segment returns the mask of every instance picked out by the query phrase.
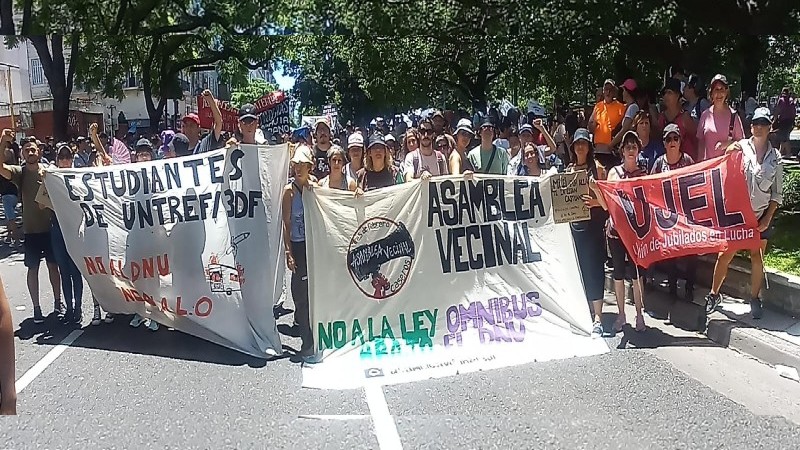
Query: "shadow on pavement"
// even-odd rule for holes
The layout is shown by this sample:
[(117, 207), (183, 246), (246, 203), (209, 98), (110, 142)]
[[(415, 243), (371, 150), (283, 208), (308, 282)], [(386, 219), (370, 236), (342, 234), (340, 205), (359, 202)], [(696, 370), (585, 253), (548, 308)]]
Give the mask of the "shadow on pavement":
[[(143, 326), (132, 328), (128, 324), (132, 316), (116, 315), (113, 323), (96, 326), (88, 325), (88, 319), (84, 318), (84, 333), (71, 345), (72, 347), (155, 356), (182, 360), (234, 366), (246, 365), (253, 368), (263, 368), (269, 362), (290, 357), (294, 350), (283, 345), (283, 354), (266, 359), (257, 358), (195, 337), (163, 326), (156, 333)], [(50, 338), (49, 336), (64, 336), (78, 327), (74, 326), (58, 325), (56, 320), (40, 325), (26, 324), (27, 319), (20, 325), (19, 334), (30, 334), (31, 326), (40, 327), (36, 342), (45, 345), (59, 345), (61, 338)]]

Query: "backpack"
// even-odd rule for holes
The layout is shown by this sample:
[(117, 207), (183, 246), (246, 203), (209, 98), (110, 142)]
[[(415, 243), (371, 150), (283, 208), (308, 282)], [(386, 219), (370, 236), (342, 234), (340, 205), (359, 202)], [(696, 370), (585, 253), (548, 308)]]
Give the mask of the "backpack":
[[(445, 175), (449, 174), (449, 171), (446, 160), (443, 154), (437, 150), (435, 150), (436, 157), (440, 175)], [(418, 178), (420, 175), (419, 171), (420, 169), (420, 158), (419, 149), (413, 153), (413, 160), (414, 178)]]

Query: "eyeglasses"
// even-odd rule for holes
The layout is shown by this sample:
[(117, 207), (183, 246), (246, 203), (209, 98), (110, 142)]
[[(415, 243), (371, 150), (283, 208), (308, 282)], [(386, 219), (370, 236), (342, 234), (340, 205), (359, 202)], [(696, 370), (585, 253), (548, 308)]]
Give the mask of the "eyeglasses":
[(423, 135), (430, 135), (434, 133), (434, 130), (432, 129), (420, 129), (420, 133)]
[(663, 140), (666, 143), (678, 142), (680, 141), (680, 137), (678, 136), (669, 136)]

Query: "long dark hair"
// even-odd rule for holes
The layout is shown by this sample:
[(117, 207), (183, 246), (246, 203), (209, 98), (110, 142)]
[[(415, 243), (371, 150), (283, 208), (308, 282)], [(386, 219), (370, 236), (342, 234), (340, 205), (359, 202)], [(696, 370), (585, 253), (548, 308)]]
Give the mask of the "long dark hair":
[[(587, 154), (586, 159), (587, 168), (590, 174), (596, 179), (598, 179), (597, 163), (595, 162), (594, 147), (592, 143), (587, 141), (589, 149)], [(573, 141), (569, 148), (569, 151), (572, 162), (570, 166), (576, 165), (578, 160), (574, 149), (575, 141)]]

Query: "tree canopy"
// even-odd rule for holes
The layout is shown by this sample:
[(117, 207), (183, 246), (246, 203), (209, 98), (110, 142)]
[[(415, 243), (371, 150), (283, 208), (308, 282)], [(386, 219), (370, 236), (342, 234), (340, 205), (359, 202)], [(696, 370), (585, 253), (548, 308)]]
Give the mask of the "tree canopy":
[(9, 40), (10, 45), (28, 38), (39, 52), (58, 115), (66, 125), (68, 99), (76, 83), (107, 96), (121, 97), (121, 82), (129, 72), (140, 73), (151, 122), (157, 123), (167, 99), (175, 95), (178, 74), (193, 67), (215, 65), (231, 86), (242, 85), (248, 68), (269, 67), (277, 60), (297, 79), (294, 95), (306, 110), (335, 102), (344, 120), (420, 106), (482, 108), (491, 101), (506, 97), (520, 103), (532, 98), (542, 100), (556, 98), (579, 103), (588, 102), (603, 79), (635, 77), (645, 87), (659, 89), (665, 68), (677, 64), (708, 79), (719, 71), (736, 81), (735, 90), (756, 91), (798, 82), (798, 32), (800, 28), (800, 3), (795, 0), (645, 0), (610, 4), (604, 0), (537, 0), (526, 2), (503, 0), (273, 0), (220, 0), (212, 2), (181, 0), (17, 0), (22, 22), (12, 23), (6, 1), (0, 9), (0, 30), (19, 36)]

